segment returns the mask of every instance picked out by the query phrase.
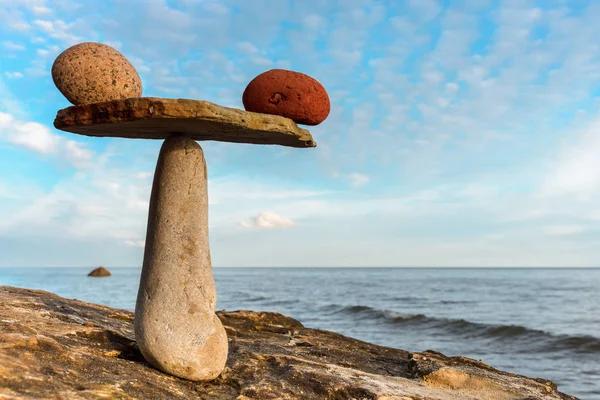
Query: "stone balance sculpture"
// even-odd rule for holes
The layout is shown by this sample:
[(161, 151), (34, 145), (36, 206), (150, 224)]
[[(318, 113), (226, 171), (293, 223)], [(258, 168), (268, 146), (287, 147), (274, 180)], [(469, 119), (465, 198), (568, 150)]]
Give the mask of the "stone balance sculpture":
[[(224, 107), (206, 101), (141, 97), (141, 80), (132, 65), (116, 49), (97, 43), (82, 43), (66, 50), (58, 56), (52, 67), (53, 81), (64, 96), (75, 105), (58, 111), (54, 124), (57, 129), (88, 136), (155, 139), (164, 139), (157, 161), (150, 201), (143, 266), (136, 305), (134, 325), (137, 344), (147, 361), (164, 372), (190, 380), (212, 380), (220, 374), (227, 360), (228, 346), (227, 336), (219, 318), (215, 315), (216, 297), (209, 246), (208, 221), (207, 171), (203, 151), (195, 140), (205, 140), (311, 148), (317, 146), (309, 131), (298, 127), (293, 120), (285, 117)], [(304, 87), (288, 84), (262, 99), (250, 85), (245, 92), (245, 107), (261, 108), (260, 102), (268, 103), (271, 111), (276, 113), (278, 103), (284, 105), (282, 115), (300, 111), (306, 122), (317, 123), (326, 118), (329, 111), (329, 100), (322, 85), (303, 74), (293, 73), (296, 79), (307, 80), (313, 86)], [(282, 70), (273, 70), (260, 75), (280, 79)], [(311, 99), (320, 99), (315, 103), (320, 115), (310, 115)], [(296, 102), (296, 110), (288, 104)]]

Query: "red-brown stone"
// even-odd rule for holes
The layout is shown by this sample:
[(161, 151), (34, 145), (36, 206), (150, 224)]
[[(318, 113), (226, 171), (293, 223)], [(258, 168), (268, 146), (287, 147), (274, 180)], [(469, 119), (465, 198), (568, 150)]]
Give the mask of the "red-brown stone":
[(277, 115), (289, 118), (297, 123), (307, 125), (318, 125), (326, 119), (330, 111), (330, 101), (326, 90), (317, 80), (303, 73), (280, 69), (272, 69), (257, 76), (247, 86), (242, 97), (243, 105), (247, 111)]

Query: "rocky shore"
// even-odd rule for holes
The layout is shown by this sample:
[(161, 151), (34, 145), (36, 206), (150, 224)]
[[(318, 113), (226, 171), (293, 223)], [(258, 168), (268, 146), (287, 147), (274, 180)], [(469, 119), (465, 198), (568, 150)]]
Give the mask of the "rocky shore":
[(244, 311), (217, 312), (229, 337), (229, 353), (226, 367), (220, 376), (212, 382), (198, 383), (177, 378), (158, 371), (144, 360), (134, 340), (133, 313), (90, 303), (66, 299), (47, 292), (1, 286), (0, 291), (0, 399), (287, 399), (455, 400), (459, 399), (496, 400), (576, 399), (558, 391), (555, 383), (542, 379), (534, 379), (500, 371), (480, 362), (462, 357), (450, 357), (431, 351), (416, 353), (373, 345), (330, 332), (302, 327), (300, 322), (276, 313)]

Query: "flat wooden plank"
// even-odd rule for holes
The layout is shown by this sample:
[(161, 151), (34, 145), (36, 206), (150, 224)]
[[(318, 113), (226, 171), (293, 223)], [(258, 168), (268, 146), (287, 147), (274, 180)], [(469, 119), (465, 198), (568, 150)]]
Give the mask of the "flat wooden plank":
[(170, 99), (147, 97), (140, 97), (73, 106), (58, 111), (54, 124), (57, 129), (87, 136), (156, 139), (164, 139), (174, 134), (185, 134), (197, 141), (208, 140), (241, 143), (278, 145), (302, 148), (317, 146), (308, 130), (300, 128), (290, 119), (279, 116), (249, 112), (243, 110), (225, 107), (205, 101), (185, 99)]

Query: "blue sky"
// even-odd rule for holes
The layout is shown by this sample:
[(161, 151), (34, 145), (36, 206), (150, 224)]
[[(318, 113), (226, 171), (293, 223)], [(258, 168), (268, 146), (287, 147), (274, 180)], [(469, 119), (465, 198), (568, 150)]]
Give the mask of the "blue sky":
[(252, 77), (273, 67), (301, 71), (318, 79), (330, 93), (333, 111), (324, 123), (310, 129), (319, 147), (310, 149), (203, 142), (209, 173), (211, 255), (215, 266), (599, 266), (600, 254), (600, 43), (600, 1), (500, 1), (252, 0), (90, 1), (0, 0), (0, 266), (140, 266), (151, 183), (160, 141), (89, 138), (55, 130), (52, 125), (56, 111), (69, 105), (52, 83), (50, 69), (55, 56), (71, 45), (85, 41), (99, 41), (118, 48), (140, 72), (145, 96), (194, 98), (241, 108), (241, 94)]

